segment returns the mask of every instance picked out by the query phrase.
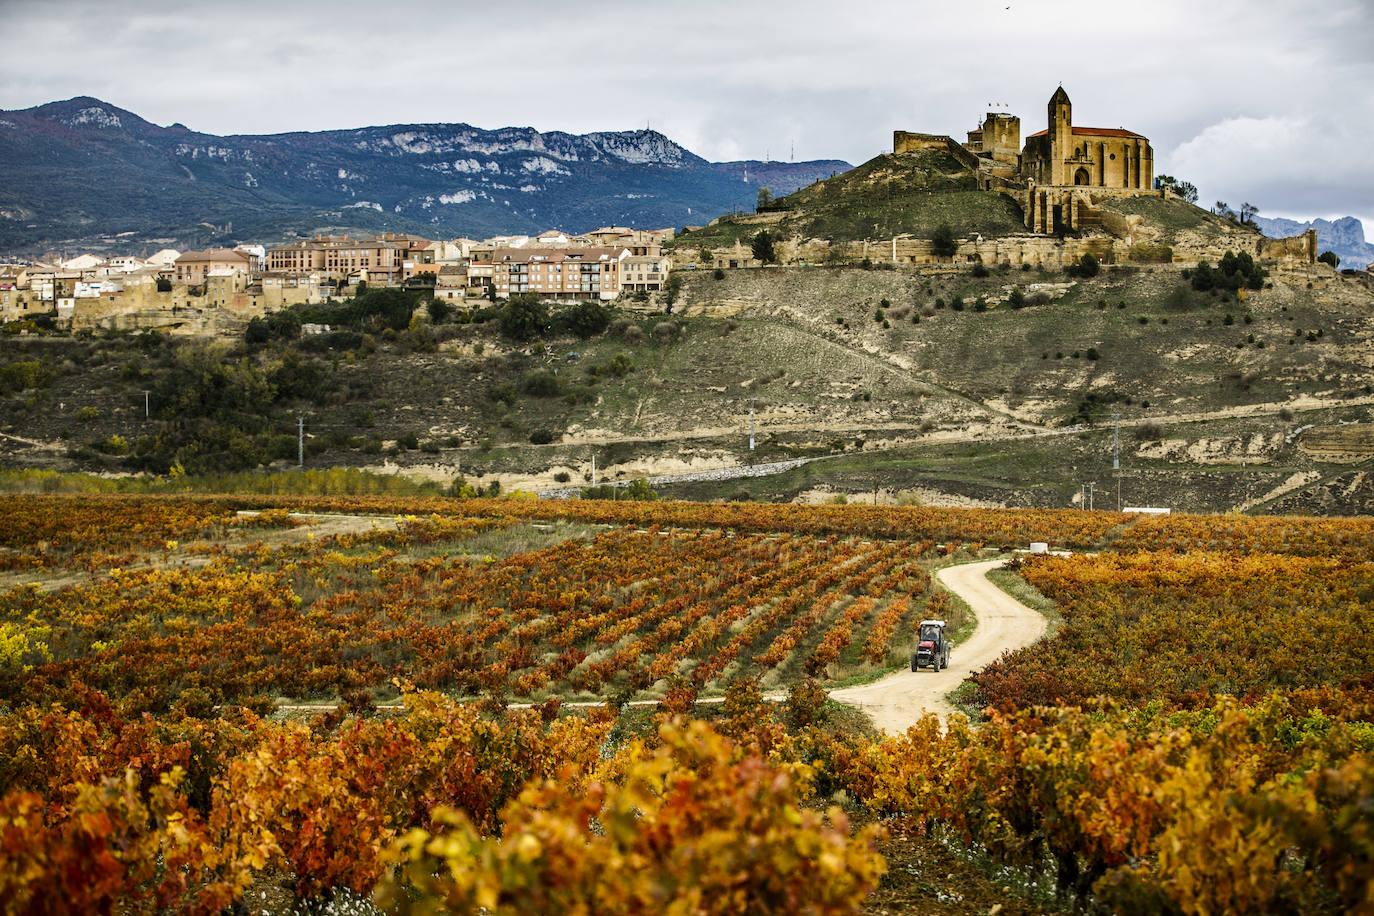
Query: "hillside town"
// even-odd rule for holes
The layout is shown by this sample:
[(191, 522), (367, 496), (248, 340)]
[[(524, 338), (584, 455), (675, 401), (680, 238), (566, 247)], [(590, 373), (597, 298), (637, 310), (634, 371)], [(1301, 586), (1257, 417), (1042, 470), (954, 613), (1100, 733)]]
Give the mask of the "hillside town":
[(534, 293), (553, 301), (595, 300), (611, 301), (631, 293), (643, 298), (663, 288), (672, 265), (662, 246), (674, 236), (675, 229), (646, 230), (609, 226), (577, 236), (551, 230), (535, 236), (499, 236), (479, 241), (463, 237), (445, 242), (392, 232), (358, 240), (345, 235), (321, 235), (272, 247), (250, 244), (194, 251), (160, 250), (146, 257), (120, 256), (105, 259), (87, 254), (23, 264), (0, 264), (0, 323), (54, 315), (58, 326), (71, 330), (159, 328), (197, 332), (236, 324), (291, 305), (314, 304), (348, 296), (363, 288), (385, 286), (418, 289), (451, 304)]

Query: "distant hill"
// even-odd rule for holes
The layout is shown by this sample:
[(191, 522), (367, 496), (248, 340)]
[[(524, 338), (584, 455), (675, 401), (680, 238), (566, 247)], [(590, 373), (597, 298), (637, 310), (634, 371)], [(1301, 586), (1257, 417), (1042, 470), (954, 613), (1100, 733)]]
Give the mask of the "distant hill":
[(1333, 251), (1340, 259), (1342, 268), (1364, 269), (1374, 261), (1374, 246), (1366, 242), (1363, 225), (1360, 220), (1348, 216), (1333, 221), (1320, 219), (1303, 222), (1289, 219), (1257, 217), (1253, 219), (1265, 236), (1277, 238), (1299, 234), (1310, 228), (1317, 230), (1319, 251)]
[(254, 240), (271, 242), (324, 229), (399, 230), (440, 237), (532, 232), (552, 228), (578, 233), (609, 224), (657, 227), (704, 223), (725, 211), (754, 206), (759, 186), (767, 185), (779, 196), (851, 167), (843, 161), (710, 163), (652, 130), (575, 135), (516, 127), (487, 131), (464, 124), (412, 124), (333, 131), (223, 137), (195, 132), (179, 124), (164, 128), (99, 99), (82, 97), (0, 114), (0, 250), (20, 254), (58, 245), (128, 250), (172, 244), (186, 246)]

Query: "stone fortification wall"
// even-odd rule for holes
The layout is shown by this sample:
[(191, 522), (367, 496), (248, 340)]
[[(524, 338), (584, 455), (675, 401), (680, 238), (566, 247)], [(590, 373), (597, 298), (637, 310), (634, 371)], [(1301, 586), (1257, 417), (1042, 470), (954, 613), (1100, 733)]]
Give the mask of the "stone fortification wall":
[[(918, 266), (935, 272), (967, 270), (970, 264), (980, 262), (990, 266), (1004, 263), (1016, 267), (1025, 264), (1059, 267), (1079, 261), (1083, 254), (1090, 253), (1105, 263), (1114, 263), (1117, 250), (1115, 240), (1097, 237), (1060, 239), (1029, 234), (990, 239), (980, 237), (959, 240), (956, 254), (951, 257), (936, 257), (930, 240), (903, 237), (883, 240), (865, 240), (836, 244), (818, 240), (784, 242), (777, 248), (783, 262), (819, 264), (858, 264), (866, 258), (875, 263)], [(1124, 263), (1126, 249), (1122, 248), (1121, 259)]]
[(952, 139), (946, 136), (896, 130), (894, 134), (893, 148), (894, 153), (898, 154), (928, 150), (942, 150), (946, 148), (946, 141), (952, 142)]
[[(1099, 211), (1104, 223), (1120, 223), (1121, 234), (1093, 233), (1062, 238), (1030, 233), (1006, 237), (959, 239), (955, 256), (944, 258), (934, 255), (931, 240), (906, 237), (834, 243), (818, 239), (804, 240), (790, 239), (774, 243), (781, 264), (857, 264), (867, 259), (874, 263), (917, 266), (933, 272), (966, 270), (971, 263), (1059, 268), (1079, 261), (1088, 253), (1104, 264), (1141, 263), (1131, 257), (1133, 245), (1150, 242), (1128, 231), (1139, 217), (1126, 217), (1106, 211)], [(1246, 251), (1272, 265), (1302, 266), (1313, 263), (1315, 243), (1302, 239), (1270, 240), (1239, 235), (1217, 238), (1194, 237), (1173, 245), (1171, 263), (1182, 268), (1206, 259), (1215, 265), (1227, 251)], [(725, 268), (760, 267), (747, 246), (738, 244), (713, 250), (713, 266)], [(1170, 252), (1160, 245), (1154, 250), (1163, 250), (1166, 258)]]
[(982, 166), (983, 160), (949, 136), (917, 133), (902, 131), (894, 131), (893, 149), (895, 154), (923, 151), (937, 151), (951, 153), (961, 164), (977, 172)]
[(1301, 235), (1279, 239), (1262, 238), (1259, 243), (1259, 256), (1265, 259), (1289, 259), (1311, 264), (1316, 262), (1318, 254), (1317, 234), (1315, 229), (1308, 229)]

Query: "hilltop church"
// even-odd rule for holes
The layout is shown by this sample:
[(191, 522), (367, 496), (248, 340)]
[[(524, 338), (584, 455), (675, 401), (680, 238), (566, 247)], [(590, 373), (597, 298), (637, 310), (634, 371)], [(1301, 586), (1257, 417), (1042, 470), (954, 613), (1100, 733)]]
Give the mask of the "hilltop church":
[(1080, 127), (1072, 124), (1072, 103), (1061, 85), (1052, 96), (1047, 107), (1048, 128), (1026, 137), (1022, 148), (1019, 117), (1006, 112), (988, 112), (980, 127), (968, 132), (966, 143), (958, 144), (950, 137), (899, 131), (894, 132), (894, 154), (927, 149), (946, 149), (977, 171), (980, 188), (1004, 191), (1022, 200), (1028, 229), (1048, 233), (1064, 228), (1080, 228), (1080, 204), (1089, 202), (1081, 191), (1091, 190), (1095, 196), (1129, 196), (1153, 192), (1154, 176), (1153, 152), (1147, 137), (1123, 128)]
[(1153, 153), (1147, 138), (1136, 132), (1120, 128), (1079, 127), (1072, 124), (1072, 103), (1062, 86), (1055, 91), (1048, 104), (1048, 128), (1026, 137), (1024, 149), (1019, 151), (1020, 118), (1010, 114), (989, 112), (980, 128), (969, 132), (964, 148), (977, 156), (1015, 167), (1015, 176), (1025, 182), (1039, 185), (1137, 189), (1150, 190), (1153, 186)]

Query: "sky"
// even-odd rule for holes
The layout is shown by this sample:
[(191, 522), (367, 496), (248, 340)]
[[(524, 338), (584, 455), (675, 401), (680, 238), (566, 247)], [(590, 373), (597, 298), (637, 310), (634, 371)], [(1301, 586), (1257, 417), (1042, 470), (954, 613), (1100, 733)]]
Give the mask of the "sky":
[(578, 133), (651, 127), (706, 159), (842, 159), (857, 164), (889, 149), (895, 128), (963, 137), (992, 105), (1022, 117), (1022, 137), (1045, 127), (1048, 98), (1061, 83), (1071, 97), (1076, 125), (1128, 128), (1151, 138), (1157, 170), (1196, 184), (1202, 205), (1253, 203), (1263, 217), (1359, 217), (1374, 230), (1374, 0), (1205, 0), (1083, 3), (1079, 0), (910, 0), (906, 2), (705, 0), (669, 5), (613, 0), (582, 4), (411, 1), (396, 7), (357, 0), (241, 0), (231, 4), (181, 0), (2, 0), (6, 53), (0, 56), (0, 109), (18, 109), (81, 95), (94, 96), (159, 124), (178, 122), (214, 135), (334, 129), (398, 123), (463, 122), (482, 128), (521, 126)]

